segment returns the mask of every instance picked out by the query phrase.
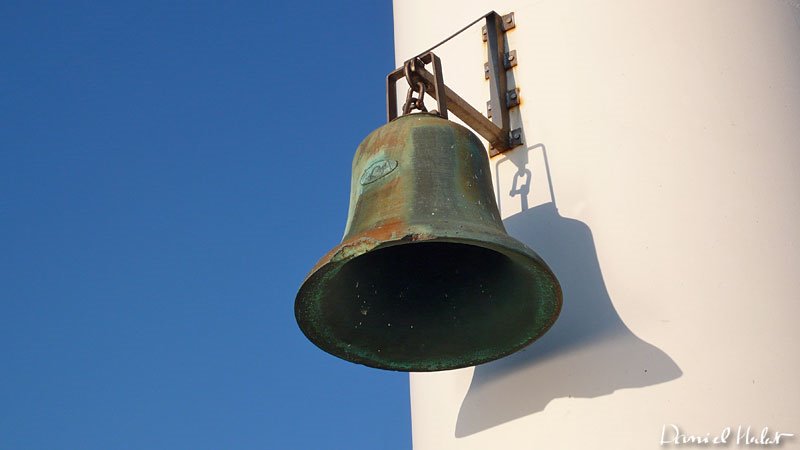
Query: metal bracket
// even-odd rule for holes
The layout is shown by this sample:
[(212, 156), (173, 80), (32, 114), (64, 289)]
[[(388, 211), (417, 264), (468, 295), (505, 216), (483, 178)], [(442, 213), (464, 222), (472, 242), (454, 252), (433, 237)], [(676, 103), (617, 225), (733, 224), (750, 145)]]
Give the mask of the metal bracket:
[[(508, 91), (505, 62), (516, 61), (516, 52), (509, 52), (509, 57), (512, 53), (514, 58), (506, 58), (503, 32), (514, 27), (513, 13), (501, 16), (495, 12), (491, 12), (486, 15), (485, 37), (488, 44), (488, 70), (490, 85), (490, 100), (488, 106), (491, 111), (498, 113), (490, 115), (491, 121), (444, 84), (440, 59), (430, 51), (410, 60), (405, 64), (387, 75), (387, 121), (395, 119), (398, 113), (396, 87), (397, 81), (405, 77), (404, 66), (413, 67), (413, 71), (425, 84), (425, 92), (437, 100), (439, 113), (443, 118), (447, 118), (447, 111), (451, 112), (489, 142), (492, 156), (511, 149), (522, 144), (522, 134), (520, 129), (510, 130), (509, 106), (518, 104), (518, 90)], [(433, 73), (425, 69), (425, 65), (432, 63)]]
[(506, 105), (508, 108), (512, 108), (520, 104), (519, 95), (519, 89), (517, 88), (512, 90), (507, 91), (506, 96)]
[[(523, 143), (522, 136), (522, 132), (521, 128), (516, 128), (510, 132), (510, 136), (509, 138), (512, 145), (512, 146), (516, 146), (524, 144)], [(493, 156), (500, 153), (501, 152), (497, 151), (496, 153), (490, 155)]]
[[(514, 28), (515, 24), (513, 12), (502, 17), (496, 13), (487, 15), (485, 24), (489, 72), (490, 98), (489, 102), (492, 113), (492, 122), (502, 129), (508, 141), (507, 146), (498, 146), (491, 143), (490, 156), (509, 150), (519, 144), (511, 137), (509, 111), (509, 97), (506, 70), (503, 63), (506, 53), (504, 38), (505, 31)], [(518, 100), (518, 92), (514, 96)]]
[[(517, 65), (516, 50), (512, 50), (504, 55), (504, 69), (509, 70)], [(485, 79), (489, 80), (489, 64), (487, 61), (484, 65), (484, 69)]]
[[(387, 75), (387, 117), (388, 121), (394, 120), (397, 116), (397, 107), (396, 82), (405, 77), (405, 66), (407, 65), (424, 81), (426, 92), (435, 98), (438, 104), (438, 112), (441, 117), (447, 119), (448, 117), (448, 110), (452, 110), (448, 105), (448, 88), (444, 85), (440, 58), (431, 51), (419, 57), (413, 58), (405, 63), (404, 66), (399, 68)], [(433, 72), (431, 73), (424, 69), (424, 66), (432, 62)]]
[[(502, 17), (502, 24), (504, 32), (509, 30), (515, 28), (514, 12), (512, 12), (503, 16)], [(486, 42), (488, 37), (487, 32), (487, 27), (483, 25), (482, 30), (483, 41)]]
[[(520, 104), (519, 93), (519, 89), (518, 88), (511, 90), (507, 91), (505, 96), (506, 102), (506, 107), (509, 109), (517, 106)], [(492, 112), (492, 102), (487, 100), (487, 117), (491, 119), (493, 115)]]

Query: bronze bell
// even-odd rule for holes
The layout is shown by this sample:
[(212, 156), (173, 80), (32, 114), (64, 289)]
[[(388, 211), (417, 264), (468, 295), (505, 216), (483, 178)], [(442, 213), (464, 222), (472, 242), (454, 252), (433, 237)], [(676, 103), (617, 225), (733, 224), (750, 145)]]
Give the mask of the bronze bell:
[(311, 341), (326, 352), (346, 360), (378, 368), (403, 371), (437, 371), (471, 366), (506, 356), (530, 344), (549, 329), (560, 312), (562, 301), (561, 287), (550, 269), (536, 253), (506, 233), (495, 201), (486, 150), (475, 135), (462, 126), (432, 114), (407, 114), (373, 131), (358, 147), (353, 163), (350, 206), (343, 242), (321, 258), (306, 278), (297, 295), (294, 310), (299, 327)]

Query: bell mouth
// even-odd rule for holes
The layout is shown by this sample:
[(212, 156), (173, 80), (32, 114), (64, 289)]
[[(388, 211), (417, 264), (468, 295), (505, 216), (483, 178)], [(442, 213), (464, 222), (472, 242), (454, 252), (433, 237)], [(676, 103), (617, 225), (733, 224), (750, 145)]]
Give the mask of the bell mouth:
[(345, 260), (329, 262), (310, 275), (299, 291), (295, 306), (296, 317), (304, 334), (321, 349), (343, 359), (377, 368), (402, 371), (431, 371), (455, 369), (484, 363), (510, 354), (533, 342), (552, 326), (561, 309), (561, 290), (553, 274), (540, 260), (522, 252), (491, 243), (460, 239), (390, 243)]

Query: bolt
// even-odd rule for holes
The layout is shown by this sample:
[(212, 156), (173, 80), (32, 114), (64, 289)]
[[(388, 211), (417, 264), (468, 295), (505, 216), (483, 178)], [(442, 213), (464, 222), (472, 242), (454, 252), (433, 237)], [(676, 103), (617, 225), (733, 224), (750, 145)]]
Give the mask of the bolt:
[(509, 61), (513, 61), (515, 59), (515, 55), (512, 53), (511, 52), (508, 56), (508, 59)]
[(512, 92), (511, 91), (510, 96), (512, 99), (516, 99), (517, 97), (517, 96), (516, 92)]
[(518, 132), (514, 132), (513, 134), (512, 132), (512, 137), (515, 139), (519, 139), (520, 137), (520, 133)]
[(506, 23), (509, 23), (509, 25), (512, 21), (512, 15), (511, 17), (510, 15), (505, 18)]

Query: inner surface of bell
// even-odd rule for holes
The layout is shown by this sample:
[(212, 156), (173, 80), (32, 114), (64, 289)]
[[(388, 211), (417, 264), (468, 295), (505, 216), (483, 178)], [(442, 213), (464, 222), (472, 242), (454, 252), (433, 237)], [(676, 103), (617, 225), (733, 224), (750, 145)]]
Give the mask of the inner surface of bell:
[(330, 331), (346, 344), (349, 350), (363, 357), (391, 361), (399, 369), (405, 364), (421, 367), (475, 362), (522, 345), (531, 339), (533, 318), (537, 316), (538, 301), (531, 301), (538, 291), (537, 280), (523, 265), (516, 264), (507, 256), (494, 250), (474, 245), (445, 242), (426, 242), (392, 246), (372, 251), (355, 258), (344, 265), (324, 296), (324, 322), (331, 325)]

